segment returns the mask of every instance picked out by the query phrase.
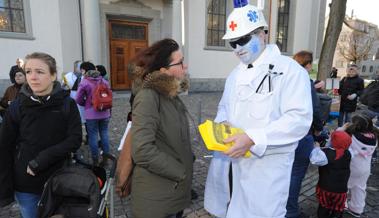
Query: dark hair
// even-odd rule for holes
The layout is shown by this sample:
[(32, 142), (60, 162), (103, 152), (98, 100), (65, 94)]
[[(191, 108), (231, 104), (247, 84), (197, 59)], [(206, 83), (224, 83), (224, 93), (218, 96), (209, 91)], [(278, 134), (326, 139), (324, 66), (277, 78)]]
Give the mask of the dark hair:
[(158, 70), (163, 67), (167, 67), (171, 61), (171, 54), (179, 49), (179, 45), (175, 40), (171, 39), (164, 39), (154, 43), (154, 44), (147, 48), (141, 51), (133, 58), (131, 62), (132, 62), (137, 66), (144, 68), (143, 78), (148, 74)]
[(99, 71), (101, 76), (104, 77), (107, 73), (106, 68), (102, 65), (96, 65), (96, 66), (97, 71)]
[(56, 60), (51, 56), (48, 54), (40, 52), (33, 52), (35, 53), (28, 54), (25, 58), (24, 71), (25, 69), (26, 63), (31, 59), (38, 59), (42, 61), (49, 67), (50, 73), (51, 75), (55, 75), (57, 72)]
[(17, 68), (17, 70), (15, 70), (15, 77), (17, 73), (20, 72), (25, 75), (26, 75), (25, 71), (21, 68)]
[(376, 129), (373, 125), (372, 119), (367, 115), (363, 113), (358, 113), (352, 117), (352, 121), (350, 126), (347, 127), (346, 132), (347, 132), (352, 135), (352, 134), (361, 133), (366, 133), (370, 132), (378, 134)]
[(94, 64), (90, 62), (83, 62), (80, 66), (81, 71), (82, 69), (86, 71), (85, 72), (89, 71), (90, 70), (96, 70), (96, 68)]
[(300, 65), (304, 67), (308, 64), (312, 64), (313, 60), (313, 56), (312, 52), (303, 50), (304, 51), (301, 51), (297, 53), (293, 56), (293, 59), (297, 61)]

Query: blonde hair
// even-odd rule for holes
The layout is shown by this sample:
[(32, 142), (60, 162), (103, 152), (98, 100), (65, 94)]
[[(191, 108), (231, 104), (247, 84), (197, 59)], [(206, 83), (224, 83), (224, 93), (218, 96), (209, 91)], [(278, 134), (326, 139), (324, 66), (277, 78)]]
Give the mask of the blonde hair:
[(53, 75), (57, 74), (57, 70), (56, 61), (53, 57), (48, 54), (41, 52), (36, 52), (29, 54), (25, 57), (25, 61), (24, 68), (25, 68), (27, 61), (31, 59), (38, 59), (42, 61), (49, 67), (50, 73), (52, 75)]

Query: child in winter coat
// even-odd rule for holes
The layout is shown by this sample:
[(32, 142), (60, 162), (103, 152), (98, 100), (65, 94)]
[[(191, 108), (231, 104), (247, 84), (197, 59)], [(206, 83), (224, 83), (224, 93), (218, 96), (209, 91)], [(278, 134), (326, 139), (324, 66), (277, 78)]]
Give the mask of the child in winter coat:
[(318, 160), (323, 159), (322, 163), (317, 163), (319, 166), (319, 180), (316, 188), (316, 192), (319, 203), (317, 214), (318, 218), (338, 217), (342, 217), (347, 196), (347, 185), (350, 174), (350, 165), (351, 155), (348, 149), (352, 141), (350, 135), (343, 131), (336, 130), (331, 135), (331, 146), (325, 147), (321, 149), (317, 148), (312, 151), (311, 157), (311, 161), (314, 165), (316, 163), (312, 158), (317, 156)]
[(346, 132), (352, 135), (352, 143), (350, 149), (353, 155), (350, 165), (350, 170), (351, 174), (348, 183), (348, 187), (350, 198), (347, 203), (348, 207), (347, 212), (356, 217), (360, 217), (360, 214), (364, 212), (366, 193), (366, 187), (369, 176), (370, 175), (372, 155), (376, 148), (378, 143), (378, 138), (377, 129), (373, 125), (372, 120), (367, 116), (363, 114), (356, 114), (352, 119), (352, 123), (346, 128)]

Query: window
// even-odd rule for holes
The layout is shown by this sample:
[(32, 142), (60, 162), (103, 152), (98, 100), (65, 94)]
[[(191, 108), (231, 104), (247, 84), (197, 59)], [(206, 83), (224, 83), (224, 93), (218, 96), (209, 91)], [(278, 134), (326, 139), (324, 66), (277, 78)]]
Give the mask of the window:
[(366, 72), (366, 67), (365, 64), (362, 68), (362, 72)]
[(370, 66), (369, 71), (370, 73), (373, 72), (373, 66)]
[(207, 18), (208, 22), (207, 27), (207, 46), (224, 47), (225, 47), (225, 42), (222, 38), (225, 33), (226, 13), (226, 0), (210, 0), (208, 1), (207, 12)]
[(31, 36), (30, 20), (29, 5), (29, 0), (0, 0), (0, 37), (23, 38), (30, 38)]
[(290, 5), (289, 7), (290, 0), (278, 0), (278, 13), (277, 32), (276, 43), (281, 51), (283, 52), (287, 52), (288, 34), (289, 14)]

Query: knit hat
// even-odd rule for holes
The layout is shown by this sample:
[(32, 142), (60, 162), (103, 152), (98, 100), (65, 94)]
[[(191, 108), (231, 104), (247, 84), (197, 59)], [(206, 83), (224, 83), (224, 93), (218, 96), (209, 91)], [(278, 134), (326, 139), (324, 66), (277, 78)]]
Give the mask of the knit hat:
[(337, 160), (343, 156), (345, 150), (347, 150), (352, 142), (351, 136), (344, 131), (337, 131), (339, 130), (335, 131), (331, 134), (331, 144), (336, 151), (336, 156), (335, 160)]

